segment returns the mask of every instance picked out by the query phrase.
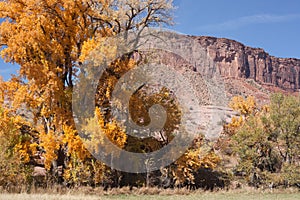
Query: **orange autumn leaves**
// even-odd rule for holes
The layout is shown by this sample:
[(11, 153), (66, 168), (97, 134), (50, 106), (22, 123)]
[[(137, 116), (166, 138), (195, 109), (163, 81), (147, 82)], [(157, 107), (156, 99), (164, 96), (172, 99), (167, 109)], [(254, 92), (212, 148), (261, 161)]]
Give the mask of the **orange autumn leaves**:
[[(1, 117), (0, 122), (1, 150), (8, 156), (14, 155), (24, 165), (29, 164), (36, 152), (40, 151), (45, 159), (45, 168), (50, 171), (53, 161), (57, 160), (59, 151), (65, 152), (66, 170), (64, 176), (68, 181), (80, 182), (80, 177), (87, 177), (90, 170), (99, 175), (97, 181), (100, 182), (100, 178), (105, 168), (102, 164), (95, 161), (87, 150), (75, 127), (72, 112), (72, 94), (75, 81), (84, 61), (89, 58), (91, 52), (97, 48), (99, 43), (106, 41), (106, 37), (116, 35), (122, 31), (155, 25), (166, 24), (172, 21), (169, 12), (173, 9), (171, 0), (122, 0), (118, 1), (110, 0), (9, 0), (0, 2), (0, 18), (5, 18), (0, 27), (0, 35), (1, 55), (6, 61), (20, 64), (20, 73), (9, 81), (0, 83), (0, 113)], [(98, 129), (92, 136), (92, 146), (102, 142), (105, 135), (111, 142), (120, 148), (126, 148), (128, 139), (123, 126), (112, 119), (108, 120), (109, 115), (104, 115), (98, 107), (95, 111), (95, 118), (89, 120), (86, 127), (87, 131)], [(199, 157), (200, 151), (199, 147), (191, 148), (176, 164), (188, 171), (184, 176), (191, 177), (190, 172), (201, 167), (213, 168), (218, 162), (217, 156), (210, 154)], [(103, 106), (99, 101), (110, 100), (113, 87), (117, 80), (113, 75), (108, 74), (97, 97), (99, 107)], [(133, 68), (136, 64), (130, 59), (125, 61), (119, 59), (111, 67), (116, 74), (121, 75)], [(116, 47), (100, 49), (104, 56), (115, 55)], [(171, 124), (175, 120), (170, 120), (170, 137), (177, 124)], [(168, 93), (158, 95), (168, 100)], [(158, 142), (151, 141), (151, 146), (156, 146)], [(8, 100), (11, 104), (4, 104), (4, 99)], [(24, 110), (25, 114), (20, 114), (20, 110)], [(169, 108), (176, 111), (176, 106)], [(103, 58), (97, 58), (99, 63)], [(180, 118), (176, 115), (174, 119)], [(136, 146), (138, 141), (134, 141)]]

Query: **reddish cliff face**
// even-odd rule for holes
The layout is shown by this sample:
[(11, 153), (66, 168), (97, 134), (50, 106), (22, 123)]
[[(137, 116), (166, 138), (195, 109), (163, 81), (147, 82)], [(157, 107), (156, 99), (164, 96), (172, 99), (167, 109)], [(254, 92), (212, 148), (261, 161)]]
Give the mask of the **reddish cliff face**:
[(233, 40), (203, 36), (198, 37), (190, 36), (195, 40), (206, 50), (208, 56), (214, 60), (222, 76), (235, 79), (242, 78), (252, 79), (259, 84), (278, 87), (286, 91), (294, 92), (300, 89), (300, 59), (284, 58), (278, 58), (271, 56), (262, 49), (248, 47), (240, 43)]

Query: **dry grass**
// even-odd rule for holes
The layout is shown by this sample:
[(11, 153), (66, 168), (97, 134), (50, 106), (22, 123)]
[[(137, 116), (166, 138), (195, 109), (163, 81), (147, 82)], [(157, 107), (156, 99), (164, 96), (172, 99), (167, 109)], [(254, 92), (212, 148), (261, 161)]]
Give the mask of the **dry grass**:
[(129, 188), (113, 189), (105, 192), (102, 188), (91, 189), (93, 188), (80, 188), (66, 191), (55, 188), (53, 189), (42, 192), (42, 190), (38, 191), (34, 191), (34, 193), (30, 194), (23, 193), (17, 194), (13, 194), (5, 193), (0, 194), (0, 200), (62, 200), (98, 200), (119, 199), (138, 200), (142, 199), (165, 200), (194, 200), (198, 199), (213, 200), (240, 200), (238, 199), (247, 200), (266, 200), (270, 199), (279, 200), (296, 200), (300, 199), (300, 194), (299, 190), (295, 189), (275, 190), (274, 191), (268, 190), (259, 190), (251, 188), (246, 188), (237, 190), (225, 191), (206, 192), (201, 190), (191, 191), (184, 189), (175, 189), (177, 190), (165, 189), (167, 190), (156, 188), (133, 188), (131, 191)]
[(201, 194), (181, 195), (114, 195), (108, 196), (86, 195), (75, 195), (67, 194), (63, 195), (55, 194), (0, 194), (0, 200), (30, 200), (34, 199), (43, 200), (102, 200), (115, 199), (138, 200), (142, 199), (165, 200), (194, 200), (198, 199), (213, 200), (241, 200), (239, 199), (246, 200), (270, 200), (268, 199), (277, 200), (298, 200), (300, 197), (300, 193), (284, 194), (285, 193), (277, 194), (278, 193), (272, 194), (271, 193), (265, 194), (259, 194), (227, 193), (205, 193)]

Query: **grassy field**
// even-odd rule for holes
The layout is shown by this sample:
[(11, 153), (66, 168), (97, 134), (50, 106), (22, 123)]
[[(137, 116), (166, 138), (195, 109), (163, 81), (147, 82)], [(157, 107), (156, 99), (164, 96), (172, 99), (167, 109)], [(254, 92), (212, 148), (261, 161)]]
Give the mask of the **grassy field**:
[(54, 195), (48, 194), (0, 194), (0, 200), (60, 200), (112, 200), (116, 199), (137, 200), (143, 199), (158, 200), (202, 200), (200, 199), (207, 200), (266, 200), (300, 200), (300, 193), (257, 193), (253, 194), (249, 193), (250, 194), (244, 193), (218, 192), (216, 193), (208, 193), (185, 195), (113, 195), (107, 196), (85, 195), (75, 195), (67, 194), (63, 195), (53, 194)]

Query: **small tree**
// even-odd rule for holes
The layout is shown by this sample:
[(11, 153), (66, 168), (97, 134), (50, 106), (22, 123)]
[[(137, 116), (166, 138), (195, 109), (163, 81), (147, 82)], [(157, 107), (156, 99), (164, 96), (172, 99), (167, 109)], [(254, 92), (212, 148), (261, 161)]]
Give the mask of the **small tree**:
[(271, 101), (270, 106), (266, 106), (245, 117), (244, 121), (240, 126), (236, 128), (232, 137), (234, 144), (234, 149), (239, 157), (239, 164), (236, 169), (245, 176), (247, 181), (252, 184), (257, 185), (269, 182), (275, 182), (278, 184), (286, 184), (286, 182), (295, 184), (300, 182), (296, 176), (291, 177), (287, 175), (289, 173), (294, 175), (299, 167), (300, 157), (299, 145), (300, 137), (300, 103), (299, 99), (293, 96), (286, 96), (282, 94), (273, 94), (271, 97)]
[(286, 96), (282, 94), (275, 94), (271, 96), (270, 115), (270, 121), (272, 125), (272, 137), (281, 156), (284, 162), (286, 162), (290, 164), (299, 163), (300, 155), (300, 99), (296, 97), (292, 96)]

